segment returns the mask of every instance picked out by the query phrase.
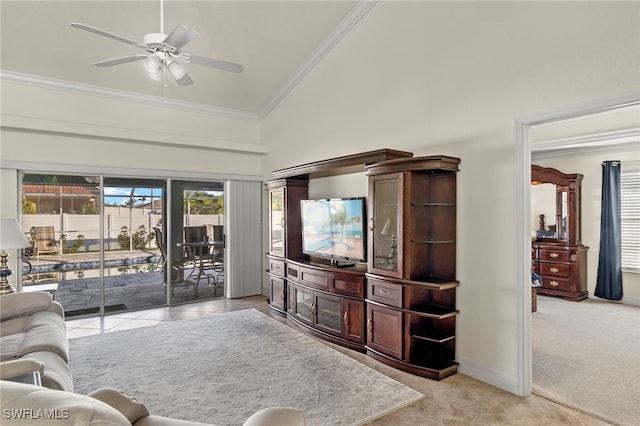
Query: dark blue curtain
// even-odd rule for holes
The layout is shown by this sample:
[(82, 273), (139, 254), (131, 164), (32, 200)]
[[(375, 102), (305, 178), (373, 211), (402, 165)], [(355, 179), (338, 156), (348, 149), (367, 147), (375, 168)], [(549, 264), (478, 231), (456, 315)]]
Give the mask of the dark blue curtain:
[(615, 161), (603, 161), (601, 216), (599, 260), (596, 287), (594, 292), (595, 296), (611, 300), (619, 300), (623, 298), (621, 256), (621, 206), (620, 183), (620, 161)]

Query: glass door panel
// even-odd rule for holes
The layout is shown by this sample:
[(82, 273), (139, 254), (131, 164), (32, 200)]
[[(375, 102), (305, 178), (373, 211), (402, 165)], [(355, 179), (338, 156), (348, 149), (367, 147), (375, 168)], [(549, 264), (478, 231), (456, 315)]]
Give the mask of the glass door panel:
[(154, 229), (163, 223), (165, 182), (158, 179), (145, 179), (104, 177), (104, 231), (103, 235), (104, 275), (104, 311), (109, 312), (147, 308), (166, 305), (167, 301), (161, 268), (163, 260), (161, 251), (156, 241)]
[(269, 199), (270, 207), (269, 211), (270, 213), (269, 221), (270, 243), (270, 253), (276, 255), (284, 256), (284, 228), (283, 224), (284, 218), (283, 212), (284, 192), (283, 188), (278, 190), (273, 190), (269, 193), (270, 201)]
[(372, 214), (372, 222), (370, 226), (370, 240), (373, 254), (369, 261), (369, 268), (371, 272), (394, 276), (401, 274), (398, 252), (401, 244), (401, 213), (400, 200), (401, 174), (375, 176), (370, 179), (370, 194)]
[(225, 248), (224, 209), (224, 182), (179, 181), (175, 180), (171, 182), (172, 191), (171, 208), (172, 217), (171, 242), (171, 256), (179, 271), (174, 270), (172, 276), (173, 284), (176, 284), (173, 293), (173, 303), (225, 297)]
[(316, 319), (316, 326), (320, 329), (339, 336), (342, 334), (342, 298), (334, 296), (326, 295), (320, 293), (316, 293), (316, 308), (317, 312)]
[(100, 179), (96, 176), (87, 176), (31, 174), (23, 174), (22, 179), (22, 222), (23, 230), (33, 246), (24, 250), (24, 259), (33, 264), (30, 273), (23, 276), (22, 285), (26, 287), (57, 283), (56, 300), (62, 304), (67, 316), (94, 314), (100, 312), (100, 261), (99, 257), (100, 241)]

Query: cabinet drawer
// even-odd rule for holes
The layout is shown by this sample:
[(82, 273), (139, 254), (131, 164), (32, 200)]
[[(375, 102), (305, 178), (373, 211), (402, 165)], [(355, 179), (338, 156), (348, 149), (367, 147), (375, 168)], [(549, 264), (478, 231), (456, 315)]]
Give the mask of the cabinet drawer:
[(319, 289), (327, 291), (329, 290), (329, 281), (330, 275), (326, 272), (308, 268), (300, 267), (299, 271), (300, 273), (299, 278), (299, 282), (308, 286)]
[(386, 304), (392, 306), (400, 308), (402, 307), (402, 286), (374, 279), (369, 278), (367, 282), (367, 288), (368, 292), (367, 296), (370, 300)]
[(545, 289), (553, 290), (570, 291), (571, 287), (571, 281), (568, 279), (559, 278), (551, 277), (542, 277), (543, 282), (543, 286), (540, 288), (538, 288), (538, 291), (544, 293)]
[(295, 282), (299, 282), (299, 279), (300, 271), (298, 266), (290, 264), (286, 264), (286, 278), (291, 281)]
[(559, 277), (569, 277), (570, 271), (570, 264), (553, 263), (549, 263), (541, 262), (540, 265), (540, 275), (544, 276)]
[(276, 260), (270, 259), (270, 263), (269, 268), (271, 273), (278, 276), (283, 277), (285, 276), (285, 262)]
[(333, 292), (340, 294), (357, 297), (364, 298), (364, 278), (345, 274), (333, 274), (332, 287)]
[(540, 250), (539, 257), (540, 260), (552, 261), (561, 262), (568, 262), (570, 258), (570, 252), (566, 251), (558, 250)]

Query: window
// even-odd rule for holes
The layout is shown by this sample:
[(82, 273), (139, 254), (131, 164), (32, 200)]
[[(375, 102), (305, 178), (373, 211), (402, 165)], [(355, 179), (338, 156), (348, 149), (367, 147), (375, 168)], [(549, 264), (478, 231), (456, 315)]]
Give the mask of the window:
[(620, 179), (621, 183), (621, 229), (622, 251), (622, 267), (624, 272), (631, 272), (640, 273), (640, 164), (637, 162), (622, 162)]

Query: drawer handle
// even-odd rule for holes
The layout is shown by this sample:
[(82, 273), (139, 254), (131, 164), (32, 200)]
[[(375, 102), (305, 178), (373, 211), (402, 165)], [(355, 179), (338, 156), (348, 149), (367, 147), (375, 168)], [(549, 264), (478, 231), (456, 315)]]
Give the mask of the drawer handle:
[(389, 291), (385, 291), (381, 289), (379, 289), (378, 292), (383, 295), (387, 296), (391, 295), (391, 292)]
[(284, 302), (285, 298), (285, 295), (283, 290), (280, 294), (280, 300)]
[(372, 320), (373, 319), (369, 318), (367, 324), (367, 330), (370, 335), (372, 332)]
[(553, 252), (548, 255), (552, 258), (558, 258), (560, 256), (559, 253)]
[(559, 282), (555, 281), (551, 280), (553, 281), (550, 281), (550, 285), (554, 287), (558, 286), (559, 284)]
[(345, 312), (343, 317), (344, 325), (347, 326), (348, 324), (348, 312)]
[(555, 273), (559, 272), (559, 269), (554, 267), (551, 267), (550, 270), (550, 272)]

